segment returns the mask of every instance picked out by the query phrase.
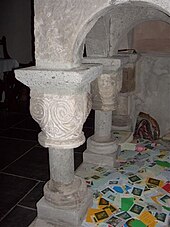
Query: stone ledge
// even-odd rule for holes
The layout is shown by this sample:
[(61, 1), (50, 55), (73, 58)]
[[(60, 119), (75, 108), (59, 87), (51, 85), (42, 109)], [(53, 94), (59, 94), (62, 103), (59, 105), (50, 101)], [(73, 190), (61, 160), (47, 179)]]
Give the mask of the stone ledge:
[(97, 78), (97, 76), (101, 74), (103, 70), (103, 66), (99, 64), (82, 64), (80, 67), (69, 69), (64, 70), (60, 69), (47, 69), (39, 68), (35, 66), (22, 69), (19, 69), (15, 70), (16, 79), (17, 79), (23, 83), (31, 88), (43, 91), (43, 90), (51, 92), (62, 89), (67, 90), (75, 90), (87, 86), (89, 83)]
[(88, 63), (97, 64), (102, 64), (103, 66), (104, 73), (106, 71), (113, 71), (111, 72), (115, 71), (115, 72), (119, 70), (121, 66), (121, 59), (120, 59), (117, 57), (112, 57), (114, 58), (110, 57), (106, 58), (105, 56), (105, 58), (103, 57), (99, 58), (101, 57), (86, 57), (88, 58), (83, 58), (83, 63), (87, 63), (90, 64)]

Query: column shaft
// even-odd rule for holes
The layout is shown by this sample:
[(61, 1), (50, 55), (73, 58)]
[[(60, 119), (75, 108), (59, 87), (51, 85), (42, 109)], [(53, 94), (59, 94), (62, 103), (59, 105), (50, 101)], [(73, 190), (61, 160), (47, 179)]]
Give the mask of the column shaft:
[(107, 142), (111, 141), (111, 136), (112, 120), (112, 111), (104, 111), (96, 110), (95, 113), (95, 129), (94, 140), (97, 141), (103, 142)]
[(55, 182), (63, 184), (69, 184), (73, 181), (74, 177), (74, 158), (73, 149), (58, 149), (49, 147), (49, 153), (50, 171), (50, 178)]

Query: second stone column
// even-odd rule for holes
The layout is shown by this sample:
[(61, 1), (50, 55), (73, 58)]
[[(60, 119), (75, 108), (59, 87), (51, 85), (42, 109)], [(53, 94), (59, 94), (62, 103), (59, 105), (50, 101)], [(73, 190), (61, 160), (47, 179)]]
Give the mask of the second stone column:
[(115, 163), (118, 147), (117, 143), (111, 132), (112, 126), (112, 113), (117, 107), (117, 97), (122, 85), (122, 78), (120, 68), (121, 63), (119, 59), (104, 59), (89, 59), (93, 62), (103, 63), (104, 67), (103, 73), (96, 80), (91, 83), (92, 101), (92, 107), (95, 111), (95, 131), (94, 135), (87, 140), (87, 149), (83, 155), (84, 162), (86, 162), (101, 165), (105, 165), (113, 167)]

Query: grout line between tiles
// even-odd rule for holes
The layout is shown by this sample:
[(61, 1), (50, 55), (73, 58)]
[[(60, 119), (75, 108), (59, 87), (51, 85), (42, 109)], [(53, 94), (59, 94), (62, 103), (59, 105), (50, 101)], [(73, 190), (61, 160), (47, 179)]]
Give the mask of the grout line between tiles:
[[(36, 183), (24, 196), (18, 201), (16, 205), (20, 205), (19, 204), (32, 190), (40, 183), (40, 181)], [(22, 205), (21, 204), (21, 206), (22, 206)]]
[(16, 206), (26, 209), (33, 210), (31, 211), (36, 211), (38, 209), (32, 208), (18, 204)]
[(0, 222), (14, 209), (18, 204), (20, 202), (34, 189), (40, 182), (37, 182), (34, 187), (32, 187), (20, 200), (7, 212), (1, 219), (0, 217)]
[(21, 123), (27, 119), (27, 118), (24, 119), (14, 124), (7, 129), (14, 127), (16, 125)]
[(0, 217), (0, 222), (13, 210), (16, 206), (15, 204), (13, 207), (4, 214), (4, 217), (3, 215), (1, 219)]
[(2, 172), (3, 171), (11, 165), (17, 161), (28, 153), (34, 148), (35, 148), (36, 145), (35, 145), (32, 147), (23, 154), (9, 164), (0, 170)]
[(37, 181), (41, 182), (45, 182), (47, 181), (39, 180), (40, 179), (26, 177), (19, 175), (14, 174), (1, 171), (0, 172), (1, 173), (7, 175), (21, 178), (29, 180)]

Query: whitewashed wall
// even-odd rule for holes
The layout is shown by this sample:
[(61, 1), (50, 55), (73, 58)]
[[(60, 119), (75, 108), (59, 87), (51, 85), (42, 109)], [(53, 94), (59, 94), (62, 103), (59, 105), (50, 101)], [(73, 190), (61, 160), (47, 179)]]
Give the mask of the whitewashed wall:
[(152, 116), (158, 121), (162, 135), (166, 133), (170, 128), (170, 55), (162, 54), (146, 54), (141, 57), (136, 66), (136, 89), (135, 93), (132, 97), (132, 105), (131, 114), (134, 124), (136, 119), (137, 114), (141, 111), (148, 113)]

